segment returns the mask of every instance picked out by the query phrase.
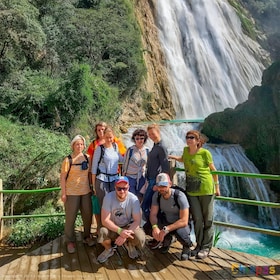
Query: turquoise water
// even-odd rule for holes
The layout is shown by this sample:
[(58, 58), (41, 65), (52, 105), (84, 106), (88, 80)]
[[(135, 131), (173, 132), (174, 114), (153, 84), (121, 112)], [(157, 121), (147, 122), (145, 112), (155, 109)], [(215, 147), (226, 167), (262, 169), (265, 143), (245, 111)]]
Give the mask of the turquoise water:
[(220, 239), (218, 241), (216, 247), (248, 253), (280, 260), (280, 237), (259, 234), (257, 233), (253, 233), (245, 231), (235, 230), (229, 230), (221, 233)]

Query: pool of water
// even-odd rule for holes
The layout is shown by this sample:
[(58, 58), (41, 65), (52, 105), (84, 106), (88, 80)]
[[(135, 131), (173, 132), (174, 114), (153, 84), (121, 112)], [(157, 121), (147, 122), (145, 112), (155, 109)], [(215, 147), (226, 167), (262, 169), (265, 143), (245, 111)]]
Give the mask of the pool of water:
[(236, 230), (227, 230), (222, 232), (218, 241), (215, 247), (226, 249), (238, 251), (253, 254), (280, 260), (280, 237), (265, 235), (260, 234), (251, 232)]

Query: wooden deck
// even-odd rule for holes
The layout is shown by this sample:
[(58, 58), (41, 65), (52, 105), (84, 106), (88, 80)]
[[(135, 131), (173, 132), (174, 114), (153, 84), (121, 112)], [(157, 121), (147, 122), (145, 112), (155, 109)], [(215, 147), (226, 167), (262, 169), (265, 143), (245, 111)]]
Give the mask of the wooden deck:
[[(82, 243), (82, 239), (81, 232), (77, 231), (77, 252), (71, 255), (67, 253), (62, 237), (56, 239), (28, 253), (22, 249), (18, 250), (17, 256), (4, 249), (1, 250), (0, 257), (0, 280), (25, 279), (38, 279), (42, 280), (71, 279), (96, 279), (100, 280), (107, 279), (113, 280), (118, 279), (126, 280), (133, 279), (143, 279), (147, 280), (154, 279), (158, 280), (163, 279), (197, 279), (201, 280), (252, 279), (280, 279), (280, 260), (274, 260), (267, 258), (226, 250), (214, 248), (207, 259), (203, 260), (194, 259), (185, 261), (180, 261), (181, 245), (177, 242), (172, 244), (171, 248), (167, 254), (162, 255), (156, 250), (151, 250), (145, 246), (142, 257), (137, 260), (130, 260), (124, 248), (119, 248), (117, 252), (105, 263), (101, 265), (96, 261), (96, 257), (103, 251), (103, 247), (99, 244), (90, 248)], [(231, 269), (233, 265), (239, 266), (244, 269), (248, 265), (261, 267), (263, 272), (268, 273), (265, 267), (275, 267), (277, 275), (263, 276), (256, 276), (253, 272), (249, 273), (247, 268), (247, 276), (240, 276), (240, 273), (234, 274)]]

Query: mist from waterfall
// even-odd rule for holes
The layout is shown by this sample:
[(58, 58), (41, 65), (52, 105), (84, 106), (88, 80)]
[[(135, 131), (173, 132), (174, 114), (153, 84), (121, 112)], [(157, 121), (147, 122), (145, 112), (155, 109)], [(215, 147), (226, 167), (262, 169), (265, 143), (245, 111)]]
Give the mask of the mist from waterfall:
[(157, 0), (156, 5), (156, 20), (158, 28), (160, 41), (165, 55), (170, 86), (172, 90), (173, 105), (175, 109), (177, 119), (203, 118), (214, 112), (221, 111), (228, 107), (232, 108), (246, 100), (249, 92), (252, 87), (260, 84), (264, 65), (255, 57), (262, 57), (264, 52), (258, 44), (242, 33), (241, 24), (233, 8), (224, 0)]

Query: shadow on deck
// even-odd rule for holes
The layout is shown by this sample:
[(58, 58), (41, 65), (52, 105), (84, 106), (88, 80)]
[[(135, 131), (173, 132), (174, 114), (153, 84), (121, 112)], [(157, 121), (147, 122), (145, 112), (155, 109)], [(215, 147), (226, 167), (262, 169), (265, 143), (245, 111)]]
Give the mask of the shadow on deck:
[[(99, 244), (92, 247), (83, 244), (81, 231), (77, 231), (77, 251), (73, 254), (68, 254), (63, 241), (63, 237), (58, 238), (30, 252), (19, 249), (17, 252), (17, 256), (13, 256), (3, 249), (0, 256), (0, 280), (23, 279), (88, 279), (97, 279), (99, 280), (108, 279), (112, 280), (117, 279), (127, 280), (132, 279), (143, 279), (147, 280), (152, 279), (177, 279), (175, 280), (186, 279), (213, 280), (220, 279), (224, 280), (229, 279), (280, 279), (280, 261), (253, 255), (215, 248), (213, 248), (208, 258), (204, 260), (193, 259), (185, 261), (180, 261), (181, 249), (182, 247), (179, 242), (173, 243), (168, 253), (163, 255), (156, 250), (151, 250), (147, 247), (144, 248), (142, 257), (136, 260), (131, 260), (124, 249), (120, 248), (108, 261), (103, 264), (99, 264), (96, 259), (99, 254), (103, 251), (103, 247)], [(237, 267), (241, 268), (243, 273), (239, 272)], [(252, 270), (257, 267), (257, 271)]]

